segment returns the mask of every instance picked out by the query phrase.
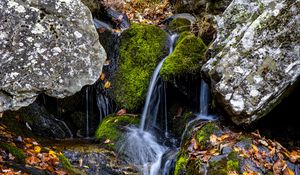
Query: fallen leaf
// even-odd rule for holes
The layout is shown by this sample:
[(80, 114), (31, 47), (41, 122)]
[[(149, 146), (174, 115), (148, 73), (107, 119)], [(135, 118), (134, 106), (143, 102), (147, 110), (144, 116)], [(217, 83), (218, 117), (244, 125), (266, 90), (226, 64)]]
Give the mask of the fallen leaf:
[(288, 167), (285, 169), (284, 168), (283, 175), (295, 175), (294, 171), (292, 170)]
[(36, 147), (35, 145), (34, 150), (36, 153), (40, 153), (41, 149), (41, 147), (37, 146)]
[(106, 139), (104, 142), (105, 144), (109, 144), (111, 142), (110, 139)]
[(106, 81), (104, 85), (104, 88), (108, 89), (110, 87), (111, 83), (108, 81)]
[(100, 78), (101, 81), (102, 79), (102, 82), (105, 78), (105, 74), (103, 73), (101, 73)]
[(31, 156), (25, 159), (26, 163), (30, 165), (34, 165), (40, 162), (40, 158), (39, 160), (38, 158), (34, 156)]
[(48, 154), (54, 158), (57, 157), (55, 152), (51, 150), (50, 149)]
[(255, 153), (259, 152), (258, 148), (253, 144), (252, 143), (252, 147), (255, 152)]
[(123, 108), (119, 110), (116, 115), (119, 116), (126, 114), (126, 112), (127, 112), (125, 108)]

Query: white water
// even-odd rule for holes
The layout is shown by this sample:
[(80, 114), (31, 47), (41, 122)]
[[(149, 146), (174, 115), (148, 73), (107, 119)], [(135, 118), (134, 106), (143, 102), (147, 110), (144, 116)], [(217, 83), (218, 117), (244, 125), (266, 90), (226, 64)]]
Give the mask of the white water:
[(205, 116), (209, 115), (208, 114), (208, 110), (209, 98), (209, 89), (207, 83), (203, 80), (201, 80), (200, 93), (200, 115)]
[[(158, 108), (159, 108), (157, 101), (153, 102), (152, 100), (158, 99), (160, 102), (161, 95), (159, 89), (161, 88), (157, 86), (157, 82), (159, 78), (159, 72), (164, 62), (167, 57), (159, 63), (153, 73), (148, 90), (146, 99), (141, 119), (140, 128), (129, 128), (129, 132), (127, 133), (125, 138), (122, 142), (122, 144), (119, 149), (119, 151), (126, 155), (129, 162), (133, 163), (138, 166), (143, 175), (157, 175), (160, 170), (162, 157), (167, 149), (167, 147), (161, 145), (157, 142), (156, 137), (149, 132), (147, 132), (145, 127), (146, 123), (146, 118), (152, 117), (148, 119), (149, 123), (154, 123), (156, 121)], [(170, 45), (169, 54), (173, 53), (173, 46), (175, 41), (177, 37), (177, 34), (170, 37)], [(153, 110), (149, 108), (155, 108), (154, 116), (149, 115), (151, 110)], [(157, 90), (158, 94), (152, 94)], [(167, 126), (165, 126), (166, 130), (167, 132)]]
[(153, 73), (151, 78), (150, 85), (149, 85), (146, 99), (141, 118), (141, 122), (140, 127), (141, 131), (144, 131), (145, 129), (145, 124), (147, 115), (149, 112), (149, 107), (150, 101), (152, 97), (156, 83), (159, 77), (159, 73), (165, 59), (173, 52), (173, 45), (178, 35), (177, 34), (173, 34), (170, 38), (170, 44), (169, 53), (167, 57), (166, 57), (162, 60), (160, 62), (157, 66)]

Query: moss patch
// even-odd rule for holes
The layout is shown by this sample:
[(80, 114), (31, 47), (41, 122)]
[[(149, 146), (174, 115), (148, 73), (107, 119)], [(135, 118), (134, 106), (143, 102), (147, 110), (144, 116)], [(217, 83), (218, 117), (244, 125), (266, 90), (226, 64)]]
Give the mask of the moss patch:
[(139, 118), (131, 116), (125, 116), (127, 115), (121, 116), (114, 116), (110, 115), (112, 116), (107, 116), (99, 126), (96, 131), (96, 138), (100, 140), (101, 143), (108, 139), (110, 140), (110, 143), (106, 144), (109, 148), (115, 149), (115, 144), (121, 137), (124, 130), (124, 126), (133, 125), (138, 125), (139, 123)]
[(219, 160), (215, 161), (209, 162), (208, 174), (217, 175), (226, 175), (230, 172), (236, 171), (235, 172), (239, 173), (241, 172), (239, 166), (239, 159), (237, 153), (233, 152), (230, 153), (226, 156), (228, 157), (224, 157)]
[(4, 149), (10, 153), (14, 156), (16, 161), (20, 163), (24, 163), (24, 161), (26, 157), (26, 156), (22, 150), (18, 148), (14, 145), (11, 143), (0, 143), (0, 147)]
[(210, 137), (218, 128), (216, 125), (217, 124), (212, 123), (208, 123), (204, 125), (201, 129), (196, 132), (195, 136), (196, 140), (201, 147), (201, 149), (204, 149), (205, 148), (208, 141)]
[(59, 154), (58, 156), (61, 164), (63, 168), (69, 172), (70, 174), (77, 175), (81, 175), (86, 174), (80, 171), (80, 170), (75, 168), (71, 163), (68, 158), (63, 155), (65, 154)]
[(174, 175), (179, 175), (183, 174), (181, 175), (185, 174), (186, 165), (187, 165), (189, 159), (188, 158), (186, 155), (181, 155), (183, 156), (179, 156), (177, 159), (175, 167)]
[(173, 53), (166, 59), (164, 63), (160, 72), (160, 75), (166, 80), (170, 80), (172, 76), (173, 77), (177, 77), (187, 75), (185, 74), (199, 75), (200, 70), (203, 64), (205, 56), (205, 53), (207, 49), (206, 45), (202, 42), (202, 40), (198, 38), (191, 33), (187, 32), (183, 32), (176, 43), (176, 46)]
[(155, 26), (149, 25), (143, 25), (133, 24), (131, 28), (123, 32), (121, 39), (120, 50), (120, 57), (118, 65), (118, 69), (116, 73), (115, 78), (113, 82), (113, 95), (118, 105), (126, 108), (128, 111), (133, 111), (139, 108), (143, 103), (147, 90), (148, 85), (153, 71), (161, 58), (162, 58), (167, 54), (165, 47), (168, 36), (166, 32)]
[(191, 23), (188, 19), (182, 18), (177, 18), (173, 20), (172, 20), (168, 26), (167, 29), (172, 32), (181, 33), (185, 31), (190, 31), (191, 29)]

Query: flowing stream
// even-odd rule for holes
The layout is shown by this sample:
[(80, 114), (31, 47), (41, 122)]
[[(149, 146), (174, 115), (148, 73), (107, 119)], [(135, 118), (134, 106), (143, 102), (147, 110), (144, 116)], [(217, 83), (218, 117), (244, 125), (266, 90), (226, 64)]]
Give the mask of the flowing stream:
[[(158, 105), (162, 99), (159, 92), (164, 91), (164, 85), (159, 84), (159, 73), (164, 61), (168, 57), (165, 57), (157, 66), (153, 73), (148, 90), (146, 99), (141, 118), (140, 128), (129, 128), (129, 132), (126, 134), (125, 138), (120, 146), (119, 151), (125, 155), (128, 161), (135, 164), (140, 170), (144, 175), (155, 175), (159, 174), (161, 167), (161, 161), (163, 156), (167, 149), (167, 147), (159, 144), (155, 135), (151, 132), (147, 126), (147, 123), (155, 124), (158, 112), (156, 111), (159, 109)], [(178, 35), (175, 34), (170, 37), (170, 41), (169, 56), (173, 51), (173, 46), (176, 39)], [(164, 102), (165, 103), (165, 98), (163, 98)], [(164, 104), (164, 109), (166, 104)], [(154, 108), (154, 112), (152, 111)], [(167, 126), (164, 127), (167, 128)]]

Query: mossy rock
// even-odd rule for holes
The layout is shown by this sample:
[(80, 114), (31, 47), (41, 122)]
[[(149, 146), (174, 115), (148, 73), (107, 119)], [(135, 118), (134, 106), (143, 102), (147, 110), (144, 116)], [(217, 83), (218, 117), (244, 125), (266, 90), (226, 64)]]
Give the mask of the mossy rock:
[(144, 100), (152, 73), (160, 60), (167, 55), (166, 42), (167, 44), (168, 34), (156, 26), (150, 25), (143, 25), (133, 24), (131, 28), (123, 32), (121, 37), (120, 50), (120, 57), (118, 61), (118, 69), (116, 72), (115, 77), (112, 83), (113, 88), (112, 93), (116, 102), (120, 106), (125, 107), (128, 111), (132, 111), (136, 110), (143, 104)]
[(173, 19), (167, 27), (167, 28), (170, 32), (181, 33), (185, 31), (191, 31), (191, 21), (185, 18), (177, 18)]
[(102, 144), (105, 140), (109, 139), (109, 143), (105, 144), (105, 145), (114, 150), (116, 148), (116, 144), (121, 138), (126, 126), (134, 125), (138, 125), (139, 123), (139, 118), (134, 116), (122, 115), (124, 116), (117, 116), (112, 115), (105, 117), (105, 118), (99, 126), (96, 131), (96, 137)]
[(201, 149), (203, 149), (207, 147), (207, 142), (208, 144), (211, 135), (215, 132), (219, 130), (219, 128), (216, 124), (212, 122), (209, 122), (206, 124), (199, 130), (195, 133), (195, 137), (196, 141), (201, 147)]
[(14, 156), (16, 161), (20, 163), (24, 163), (26, 156), (24, 152), (20, 149), (11, 143), (0, 143), (0, 148), (2, 148), (7, 151)]
[(82, 172), (78, 169), (73, 166), (70, 161), (65, 155), (61, 153), (61, 154), (58, 155), (58, 157), (60, 161), (61, 165), (64, 169), (68, 171), (68, 173), (72, 174), (73, 175), (84, 175), (87, 173)]
[(184, 154), (183, 155), (179, 154), (179, 157), (178, 155), (177, 160), (175, 166), (174, 175), (181, 175), (186, 174), (186, 169), (185, 171), (188, 162), (189, 160), (188, 156)]
[(209, 164), (208, 168), (207, 169), (207, 173), (213, 175), (226, 175), (230, 173), (228, 172), (233, 172), (240, 173), (241, 171), (239, 165), (240, 165), (240, 161), (236, 152), (232, 152), (225, 156), (220, 157), (222, 158), (210, 160), (208, 164)]
[(193, 75), (199, 75), (200, 70), (204, 62), (205, 54), (207, 47), (202, 41), (202, 40), (196, 37), (196, 36), (189, 32), (184, 32), (180, 34), (180, 35), (173, 53), (169, 56), (168, 57), (165, 61), (160, 72), (160, 74), (163, 78), (165, 80), (169, 80), (173, 77), (178, 77), (183, 76), (188, 74)]

